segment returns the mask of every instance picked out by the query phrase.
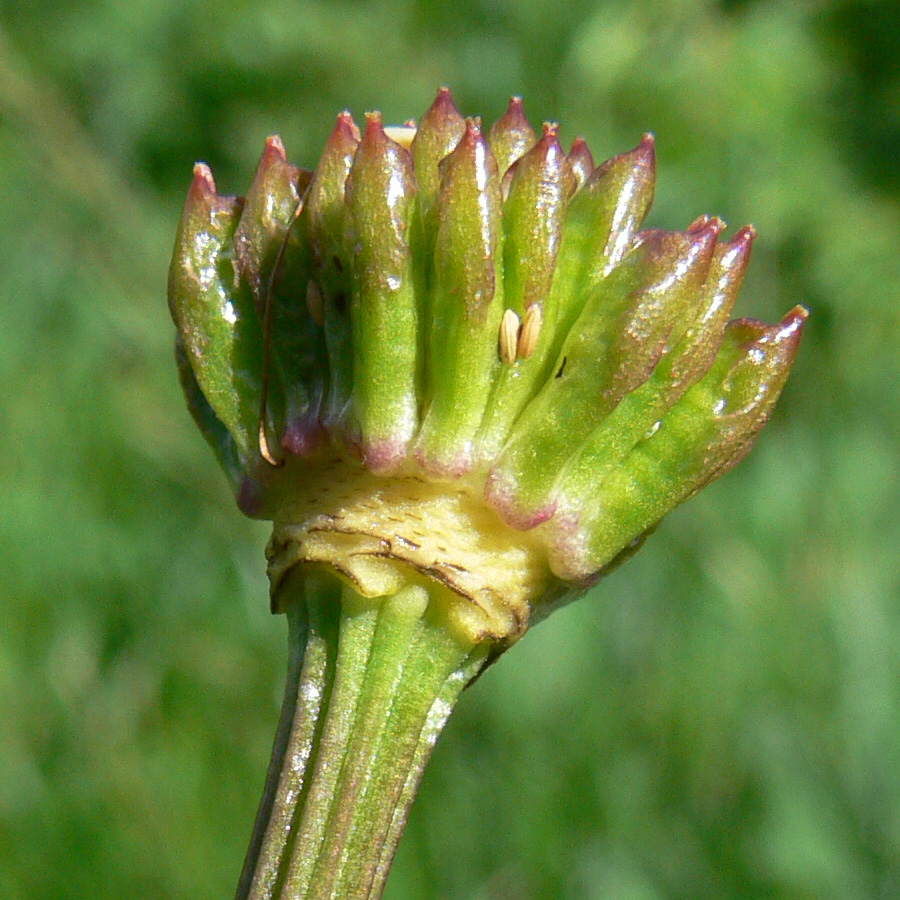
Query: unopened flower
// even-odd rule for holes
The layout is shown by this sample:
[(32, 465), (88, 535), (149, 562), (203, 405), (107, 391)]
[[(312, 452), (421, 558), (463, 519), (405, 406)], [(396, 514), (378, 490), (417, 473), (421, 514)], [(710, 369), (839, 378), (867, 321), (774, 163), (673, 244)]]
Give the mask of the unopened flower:
[(381, 595), (410, 576), (433, 579), (458, 597), (458, 616), (474, 637), (506, 642), (520, 635), (541, 607), (589, 583), (633, 549), (667, 512), (734, 465), (748, 451), (782, 389), (798, 344), (806, 312), (797, 307), (775, 326), (729, 318), (755, 235), (750, 227), (723, 241), (721, 220), (702, 216), (684, 231), (640, 230), (653, 196), (655, 173), (653, 138), (596, 167), (584, 140), (565, 153), (553, 124), (536, 137), (517, 98), (487, 134), (477, 119), (464, 119), (444, 89), (418, 126), (386, 131), (377, 112), (367, 115), (363, 136), (348, 113), (341, 114), (314, 173), (288, 164), (279, 138), (270, 138), (246, 199), (219, 195), (208, 167), (198, 163), (177, 241), (170, 279), (170, 305), (178, 330), (178, 357), (191, 409), (233, 480), (244, 512), (277, 522), (271, 550), (274, 588), (290, 567), (307, 563), (329, 564), (366, 594)]
[(444, 88), (419, 123), (386, 129), (378, 113), (367, 114), (363, 133), (346, 111), (340, 115), (314, 172), (289, 164), (279, 138), (270, 138), (246, 198), (219, 195), (209, 167), (197, 164), (176, 243), (168, 287), (182, 381), (192, 413), (231, 479), (243, 512), (275, 521), (268, 554), (274, 608), (290, 607), (307, 580), (324, 574), (375, 604), (413, 590), (461, 645), (480, 649), (482, 662), (518, 639), (533, 621), (581, 591), (635, 550), (665, 514), (736, 464), (749, 450), (779, 396), (796, 353), (806, 315), (798, 306), (775, 326), (748, 319), (729, 320), (756, 234), (748, 226), (726, 240), (722, 221), (703, 215), (682, 231), (641, 230), (655, 190), (653, 137), (598, 166), (581, 138), (566, 152), (552, 123), (536, 135), (517, 98), (490, 129), (462, 116)]

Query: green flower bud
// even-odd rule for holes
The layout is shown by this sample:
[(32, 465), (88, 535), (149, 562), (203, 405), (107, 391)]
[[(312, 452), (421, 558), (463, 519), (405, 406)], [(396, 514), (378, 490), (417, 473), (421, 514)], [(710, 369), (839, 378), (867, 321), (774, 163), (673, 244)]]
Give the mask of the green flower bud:
[(409, 227), (416, 187), (412, 154), (386, 136), (379, 113), (368, 114), (366, 131), (358, 147), (347, 179), (344, 254), (351, 276), (350, 315), (353, 351), (353, 383), (349, 429), (361, 451), (364, 464), (374, 471), (387, 472), (399, 467), (418, 428), (419, 317), (409, 237)]
[[(559, 495), (565, 498), (552, 523), (556, 543), (550, 553), (552, 567), (562, 576), (575, 580), (596, 578), (625, 549), (638, 540), (669, 511), (738, 463), (750, 449), (760, 428), (764, 425), (784, 384), (799, 342), (807, 312), (799, 307), (791, 311), (778, 326), (766, 326), (754, 320), (736, 320), (727, 326), (721, 348), (710, 371), (646, 430), (614, 467), (606, 466), (605, 476), (593, 471), (591, 483), (583, 495), (584, 478), (573, 472), (563, 481)], [(582, 474), (590, 455), (596, 460), (598, 447), (593, 447), (581, 458)]]
[(169, 276), (169, 307), (178, 330), (178, 339), (191, 368), (196, 384), (214, 414), (231, 436), (242, 460), (249, 461), (255, 455), (262, 380), (263, 340), (261, 324), (251, 296), (240, 289), (236, 260), (235, 237), (244, 203), (240, 198), (217, 195), (212, 173), (206, 165), (198, 162), (176, 238), (175, 252)]
[(317, 330), (305, 311), (303, 285), (308, 282), (310, 263), (306, 244), (288, 239), (301, 195), (307, 190), (313, 173), (288, 164), (280, 138), (268, 139), (253, 182), (246, 197), (234, 239), (236, 276), (243, 289), (248, 291), (264, 331), (264, 369), (268, 376), (262, 387), (268, 408), (276, 413), (273, 420), (260, 423), (260, 433), (265, 437), (269, 430), (283, 431), (285, 444), (295, 449), (307, 443), (318, 444), (321, 429), (316, 420), (322, 392), (322, 363)]
[(489, 143), (496, 159), (501, 177), (507, 173), (511, 166), (533, 146), (537, 139), (535, 132), (524, 113), (524, 105), (521, 97), (514, 96), (510, 100), (505, 114), (491, 126), (489, 133)]
[(545, 302), (550, 292), (560, 240), (566, 199), (566, 177), (569, 173), (564, 152), (558, 142), (556, 126), (547, 125), (541, 140), (516, 163), (504, 209), (506, 240), (504, 244), (504, 272), (507, 286), (505, 298), (506, 306), (522, 315), (532, 304)]
[(728, 321), (755, 236), (750, 227), (723, 241), (723, 222), (703, 215), (684, 231), (640, 230), (653, 196), (655, 169), (653, 138), (598, 166), (581, 138), (564, 154), (553, 124), (537, 139), (518, 98), (484, 135), (479, 119), (464, 120), (444, 88), (419, 124), (385, 130), (378, 113), (370, 113), (362, 138), (348, 113), (342, 113), (313, 174), (288, 165), (280, 140), (270, 138), (247, 200), (218, 196), (209, 169), (198, 164), (177, 239), (170, 277), (170, 308), (176, 324), (179, 368), (191, 411), (233, 482), (243, 511), (276, 524), (269, 553), (274, 606), (280, 609), (283, 584), (327, 568), (364, 597), (383, 598), (424, 586), (455, 634), (502, 650), (559, 600), (578, 592), (632, 552), (665, 514), (736, 463), (748, 451), (778, 398), (796, 353), (806, 313), (797, 308), (775, 327), (748, 320)]
[(477, 124), (469, 119), (464, 135), (455, 148), (440, 164), (440, 189), (437, 199), (438, 226), (434, 254), (433, 288), (430, 301), (431, 327), (427, 339), (425, 413), (415, 458), (429, 474), (459, 477), (473, 466), (473, 442), (481, 423), (497, 365), (497, 336), (503, 308), (503, 279), (498, 277), (496, 263), (502, 232), (502, 206), (496, 161)]
[(440, 164), (457, 146), (466, 131), (466, 121), (457, 108), (448, 88), (441, 88), (435, 101), (423, 117), (416, 131), (412, 144), (418, 190), (419, 211), (423, 219), (430, 218), (441, 184)]
[(487, 500), (513, 527), (530, 529), (551, 517), (555, 511), (554, 486), (572, 452), (630, 392), (636, 389), (649, 377), (675, 333), (685, 330), (696, 309), (712, 258), (716, 235), (713, 227), (696, 234), (656, 231), (643, 233), (626, 259), (595, 287), (560, 350), (563, 364), (521, 414), (488, 477)]
[(305, 240), (312, 259), (311, 279), (307, 287), (311, 318), (324, 329), (327, 363), (321, 374), (328, 376), (321, 418), (323, 427), (333, 433), (337, 430), (348, 408), (353, 381), (353, 349), (350, 318), (350, 271), (344, 264), (345, 187), (360, 138), (359, 130), (348, 112), (342, 112), (328, 140), (309, 188), (296, 230), (301, 241)]

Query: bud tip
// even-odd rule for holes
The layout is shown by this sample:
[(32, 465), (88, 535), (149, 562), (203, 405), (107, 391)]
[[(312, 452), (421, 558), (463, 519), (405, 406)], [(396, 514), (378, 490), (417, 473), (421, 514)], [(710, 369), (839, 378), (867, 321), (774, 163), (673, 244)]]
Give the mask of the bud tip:
[(287, 162), (286, 150), (280, 136), (276, 135), (272, 135), (266, 138), (263, 156), (265, 162), (279, 161), (280, 162)]
[(804, 306), (798, 304), (788, 312), (779, 324), (775, 339), (781, 341), (799, 340), (806, 322), (809, 316), (809, 310)]
[(194, 167), (193, 172), (193, 181), (190, 190), (191, 194), (206, 195), (216, 195), (217, 188), (212, 171), (206, 163), (201, 162), (197, 162)]
[(642, 162), (649, 167), (655, 166), (655, 137), (653, 133), (648, 132), (643, 134), (642, 139), (635, 150), (636, 154)]
[(513, 310), (508, 308), (504, 313), (501, 322), (499, 336), (499, 353), (501, 361), (509, 366), (516, 361), (521, 325), (520, 316)]
[(352, 116), (349, 110), (343, 110), (337, 117), (334, 134), (345, 136), (349, 136), (354, 142), (358, 142), (361, 136), (359, 129)]

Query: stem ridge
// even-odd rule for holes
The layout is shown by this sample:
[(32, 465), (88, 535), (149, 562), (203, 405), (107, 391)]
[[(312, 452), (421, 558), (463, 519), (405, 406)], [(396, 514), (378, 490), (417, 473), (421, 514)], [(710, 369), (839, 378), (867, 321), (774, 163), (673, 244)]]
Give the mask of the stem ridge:
[(289, 618), (289, 660), (285, 697), (268, 773), (266, 786), (235, 900), (334, 900), (348, 898), (380, 898), (399, 839), (429, 756), (458, 697), (485, 664), (488, 647), (466, 642), (447, 628), (442, 609), (421, 585), (408, 584), (388, 598), (366, 599), (331, 575), (291, 575), (282, 584), (280, 602)]

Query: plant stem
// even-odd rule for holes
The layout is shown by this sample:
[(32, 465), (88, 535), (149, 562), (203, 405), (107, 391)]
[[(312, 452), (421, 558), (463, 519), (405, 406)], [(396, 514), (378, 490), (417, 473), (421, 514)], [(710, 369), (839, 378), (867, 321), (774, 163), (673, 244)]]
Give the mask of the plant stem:
[(366, 599), (328, 574), (289, 576), (280, 590), (288, 592), (289, 658), (286, 691), (261, 805), (236, 895), (237, 900), (327, 900), (380, 897), (415, 793), (430, 753), (458, 697), (485, 664), (487, 648), (465, 642), (450, 631), (425, 587), (411, 583), (389, 598)]

